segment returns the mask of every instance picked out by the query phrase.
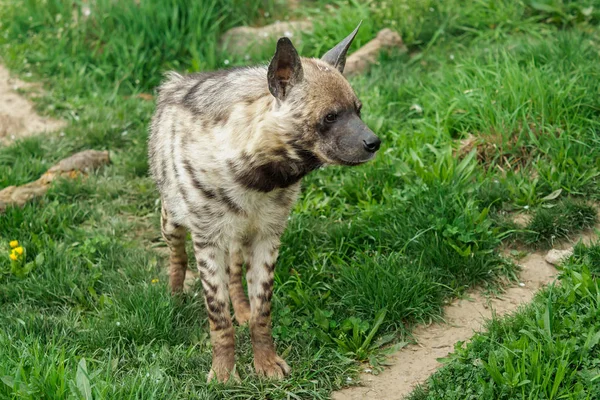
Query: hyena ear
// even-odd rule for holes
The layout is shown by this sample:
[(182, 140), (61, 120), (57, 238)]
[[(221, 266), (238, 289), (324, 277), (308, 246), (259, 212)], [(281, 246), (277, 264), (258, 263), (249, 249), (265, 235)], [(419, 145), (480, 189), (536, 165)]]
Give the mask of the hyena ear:
[(321, 59), (326, 62), (338, 69), (342, 74), (344, 69), (346, 61), (346, 54), (354, 39), (363, 21), (360, 21), (358, 25), (351, 34), (344, 39), (333, 48), (326, 53)]
[(292, 87), (303, 79), (304, 76), (300, 58), (290, 39), (286, 37), (283, 37), (278, 40), (275, 54), (269, 65), (267, 76), (269, 89), (273, 96), (280, 100), (284, 100)]

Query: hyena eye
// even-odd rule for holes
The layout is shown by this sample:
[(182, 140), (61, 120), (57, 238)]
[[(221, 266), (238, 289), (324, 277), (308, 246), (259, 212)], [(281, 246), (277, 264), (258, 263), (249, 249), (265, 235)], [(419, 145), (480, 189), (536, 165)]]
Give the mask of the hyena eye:
[(326, 123), (332, 123), (336, 121), (337, 119), (337, 114), (333, 113), (331, 113), (326, 115), (325, 120)]

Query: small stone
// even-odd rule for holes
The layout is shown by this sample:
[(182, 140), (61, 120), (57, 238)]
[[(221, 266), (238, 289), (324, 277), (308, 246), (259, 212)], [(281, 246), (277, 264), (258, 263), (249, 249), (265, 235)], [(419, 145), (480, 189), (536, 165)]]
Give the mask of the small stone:
[(520, 281), (518, 285), (521, 287), (525, 287), (525, 283), (521, 282)]
[(573, 254), (573, 248), (568, 248), (570, 249), (563, 250), (553, 249), (548, 252), (545, 258), (546, 262), (547, 262), (553, 265), (557, 265), (559, 264), (565, 259), (569, 257)]

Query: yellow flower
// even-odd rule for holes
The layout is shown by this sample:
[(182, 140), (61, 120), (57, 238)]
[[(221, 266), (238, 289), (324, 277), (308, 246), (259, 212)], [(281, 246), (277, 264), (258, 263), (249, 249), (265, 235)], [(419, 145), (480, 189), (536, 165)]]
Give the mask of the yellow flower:
[(11, 253), (9, 257), (10, 257), (11, 260), (15, 261), (19, 258), (18, 257), (15, 253)]
[(159, 282), (159, 279), (157, 278), (153, 278), (155, 279), (152, 279), (151, 283), (154, 284)]
[(20, 246), (13, 249), (13, 251), (19, 255), (22, 255), (24, 251), (23, 249), (24, 248)]
[(15, 247), (19, 246), (19, 242), (16, 240), (12, 240), (14, 241), (10, 241), (9, 244), (11, 248), (15, 248)]

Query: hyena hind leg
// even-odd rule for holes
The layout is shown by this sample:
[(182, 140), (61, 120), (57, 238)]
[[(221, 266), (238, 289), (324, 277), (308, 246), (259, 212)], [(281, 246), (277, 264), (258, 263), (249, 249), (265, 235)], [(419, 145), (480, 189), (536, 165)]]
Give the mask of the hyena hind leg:
[(242, 251), (239, 249), (232, 249), (230, 256), (229, 269), (230, 273), (229, 284), (229, 293), (234, 309), (235, 318), (240, 325), (247, 323), (250, 319), (251, 313), (250, 304), (247, 296), (244, 290), (242, 281), (243, 259)]
[(186, 236), (187, 232), (185, 228), (171, 221), (168, 212), (163, 203), (161, 213), (161, 232), (170, 250), (169, 263), (169, 285), (173, 293), (182, 291), (187, 267), (188, 259), (185, 247)]

